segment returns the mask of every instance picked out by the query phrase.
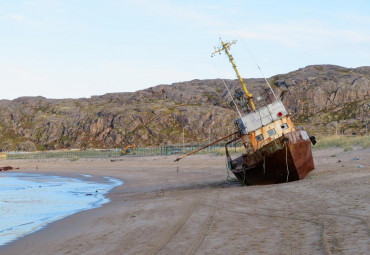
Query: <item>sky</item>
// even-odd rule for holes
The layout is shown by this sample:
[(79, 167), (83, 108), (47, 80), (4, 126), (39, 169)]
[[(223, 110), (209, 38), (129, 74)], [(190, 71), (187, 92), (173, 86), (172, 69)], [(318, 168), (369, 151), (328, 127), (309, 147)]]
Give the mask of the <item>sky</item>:
[(77, 98), (116, 92), (131, 92), (162, 84), (168, 84), (196, 79), (210, 79), (219, 78), (232, 79), (237, 78), (225, 55), (217, 55), (211, 59), (211, 54), (220, 44), (220, 37), (226, 41), (238, 40), (236, 44), (230, 48), (242, 76), (246, 78), (268, 77), (278, 74), (286, 73), (312, 64), (333, 64), (351, 68), (370, 65), (370, 0), (307, 1), (263, 0), (235, 0), (223, 1), (211, 0), (55, 0), (0, 0), (0, 78), (1, 90), (0, 99), (13, 99), (23, 96), (43, 96), (49, 98)]

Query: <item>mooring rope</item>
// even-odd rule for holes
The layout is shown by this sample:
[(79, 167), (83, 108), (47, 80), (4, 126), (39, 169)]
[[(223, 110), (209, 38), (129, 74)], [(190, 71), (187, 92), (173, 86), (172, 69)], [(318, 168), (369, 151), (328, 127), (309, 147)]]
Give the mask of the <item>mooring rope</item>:
[(226, 167), (227, 173), (227, 179), (226, 177), (227, 182), (235, 182), (238, 180), (235, 178), (230, 177), (229, 170), (230, 172), (230, 162), (225, 158)]
[(243, 176), (244, 174), (243, 179), (243, 185), (246, 186), (247, 186), (245, 182), (246, 176), (246, 170), (244, 166), (243, 167)]
[[(233, 103), (240, 118), (242, 118), (242, 116), (234, 99), (229, 89), (229, 88), (226, 83), (224, 79), (223, 78), (219, 78), (222, 80), (222, 81), (227, 90), (229, 95), (231, 98)], [(221, 74), (220, 70), (219, 69), (216, 65), (217, 64), (213, 64), (213, 65), (217, 71), (219, 73), (220, 77), (222, 77)]]
[(286, 144), (286, 140), (284, 143), (284, 145), (286, 148), (286, 161), (287, 173), (287, 177), (286, 182), (288, 182), (289, 176), (288, 160), (288, 148)]
[(241, 119), (242, 117), (242, 116), (233, 97), (226, 83), (222, 77), (221, 79), (222, 81), (228, 92), (228, 93), (230, 96), (240, 117)]

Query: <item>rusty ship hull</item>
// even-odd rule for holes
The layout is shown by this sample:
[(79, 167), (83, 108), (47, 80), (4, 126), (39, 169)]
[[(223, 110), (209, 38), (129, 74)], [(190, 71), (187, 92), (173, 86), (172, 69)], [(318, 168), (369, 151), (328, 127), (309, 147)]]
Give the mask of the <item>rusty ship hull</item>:
[(295, 181), (304, 179), (308, 173), (314, 170), (314, 165), (311, 148), (311, 141), (307, 134), (304, 130), (290, 132), (267, 144), (258, 150), (250, 154), (245, 154), (233, 160), (228, 155), (229, 168), (234, 174), (239, 182), (243, 185), (251, 185), (272, 184)]
[[(311, 148), (311, 144), (317, 143), (314, 136), (309, 137), (304, 129), (294, 125), (287, 110), (266, 79), (269, 89), (265, 89), (255, 102), (252, 95), (247, 88), (235, 65), (234, 58), (229, 51), (231, 46), (237, 41), (225, 42), (221, 40), (221, 46), (214, 51), (213, 55), (223, 52), (227, 55), (234, 69), (240, 83), (241, 87), (235, 90), (235, 97), (233, 97), (225, 82), (223, 82), (232, 100), (232, 105), (235, 106), (236, 120), (234, 118), (235, 132), (224, 137), (199, 149), (177, 158), (174, 162), (191, 155), (212, 145), (226, 139), (234, 138), (226, 143), (225, 147), (228, 166), (229, 170), (233, 172), (239, 182), (243, 185), (274, 184), (279, 183), (295, 181), (304, 179), (310, 171), (314, 170), (314, 163)], [(245, 150), (244, 154), (234, 159), (231, 158), (228, 148), (231, 143), (237, 144), (241, 142)]]

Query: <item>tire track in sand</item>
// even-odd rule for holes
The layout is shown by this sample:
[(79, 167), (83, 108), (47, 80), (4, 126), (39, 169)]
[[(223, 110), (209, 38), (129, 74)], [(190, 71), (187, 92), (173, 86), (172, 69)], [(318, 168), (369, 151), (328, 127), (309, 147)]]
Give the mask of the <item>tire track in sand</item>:
[[(330, 216), (347, 218), (361, 222), (361, 223), (365, 230), (368, 237), (369, 236), (370, 238), (370, 229), (367, 220), (362, 218), (361, 215), (352, 214), (346, 213), (348, 214), (335, 213), (331, 213), (322, 211), (302, 210), (300, 211), (294, 212), (294, 215), (297, 217), (302, 214), (309, 214), (311, 219), (312, 218), (318, 216)], [(251, 205), (249, 205), (249, 207), (261, 210), (277, 212), (286, 213), (291, 211), (287, 209), (280, 209), (264, 207), (260, 207)], [(244, 206), (244, 204), (229, 201), (225, 200), (220, 200), (224, 203), (228, 203), (232, 205)]]
[(202, 198), (203, 197), (199, 196), (198, 197), (191, 205), (185, 213), (177, 223), (171, 230), (166, 237), (159, 242), (159, 244), (150, 252), (146, 254), (150, 255), (155, 255), (162, 251), (166, 246), (174, 237), (184, 225), (197, 206), (198, 206)]
[[(274, 213), (273, 214), (269, 213), (255, 212), (248, 212), (222, 207), (219, 205), (215, 205), (217, 209), (234, 213), (247, 215), (251, 216), (255, 216), (271, 218), (277, 218), (285, 220), (294, 220), (308, 222), (317, 227), (319, 227), (320, 239), (317, 246), (321, 247), (322, 252), (326, 255), (340, 254), (344, 254), (344, 248), (341, 242), (335, 234), (336, 232), (334, 228), (334, 221), (329, 221), (322, 219), (314, 217), (313, 212), (305, 211), (297, 213), (293, 216), (286, 216)], [(358, 220), (363, 223), (363, 219), (358, 217), (354, 217), (347, 215), (336, 214), (326, 213), (315, 213), (318, 215), (332, 216), (333, 215), (342, 217), (346, 217)], [(254, 208), (269, 211), (273, 209), (265, 208), (254, 207)], [(276, 212), (286, 212), (286, 210), (273, 210)], [(298, 216), (301, 214), (313, 214), (308, 216)], [(229, 201), (225, 201), (221, 200), (223, 202), (234, 204), (236, 204)], [(365, 226), (363, 225), (362, 226), (367, 227), (366, 223)], [(210, 204), (207, 205), (211, 206)]]
[(321, 238), (322, 245), (324, 249), (325, 254), (328, 255), (332, 255), (337, 254), (339, 255), (344, 254), (342, 250), (343, 249), (340, 244), (340, 243), (336, 237), (332, 234), (330, 233), (334, 233), (334, 231), (330, 231), (330, 224), (326, 223), (324, 223), (320, 238)]
[(203, 224), (202, 228), (198, 234), (193, 244), (186, 254), (187, 255), (191, 255), (196, 253), (199, 248), (202, 244), (211, 225), (213, 221), (214, 216), (219, 198), (220, 192), (219, 190), (216, 196), (215, 202), (213, 206), (210, 206), (210, 210), (206, 219)]

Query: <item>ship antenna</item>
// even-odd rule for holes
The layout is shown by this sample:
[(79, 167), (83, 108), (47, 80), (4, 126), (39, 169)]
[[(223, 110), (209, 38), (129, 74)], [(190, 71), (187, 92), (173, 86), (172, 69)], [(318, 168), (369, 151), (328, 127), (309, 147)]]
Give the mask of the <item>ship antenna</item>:
[(272, 93), (276, 100), (278, 100), (278, 99), (275, 93), (270, 84), (266, 78), (256, 59), (254, 57), (252, 53), (249, 49), (246, 44), (242, 39), (234, 25), (231, 23), (230, 23), (234, 28), (234, 29), (237, 34), (237, 35), (242, 42), (243, 45), (247, 51), (251, 58), (258, 68), (262, 76), (266, 82)]
[(249, 103), (253, 110), (254, 112), (255, 110), (255, 106), (252, 100), (252, 95), (253, 94), (249, 93), (243, 80), (239, 73), (239, 72), (234, 62), (234, 59), (230, 53), (229, 50), (231, 46), (232, 45), (236, 43), (236, 40), (235, 40), (231, 42), (223, 42), (221, 38), (220, 37), (221, 45), (221, 46), (217, 48), (214, 49), (216, 50), (212, 53), (212, 57), (217, 53), (221, 54), (222, 51), (224, 51), (228, 57), (233, 67), (246, 95), (248, 99)]

